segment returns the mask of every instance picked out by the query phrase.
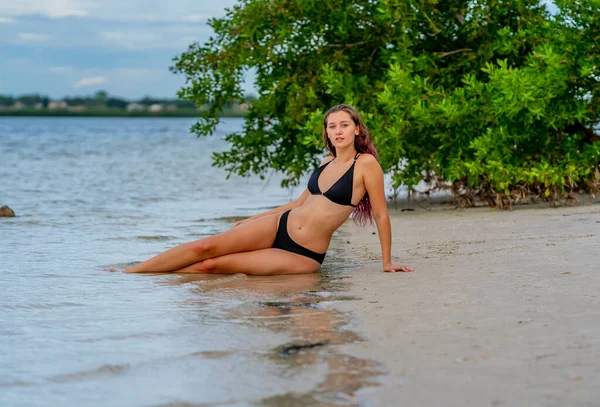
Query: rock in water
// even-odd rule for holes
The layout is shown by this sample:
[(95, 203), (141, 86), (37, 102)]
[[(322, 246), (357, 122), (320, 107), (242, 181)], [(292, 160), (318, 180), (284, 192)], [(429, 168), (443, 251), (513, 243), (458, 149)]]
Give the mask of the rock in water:
[(15, 214), (13, 210), (7, 206), (6, 205), (1, 207), (0, 208), (0, 217), (15, 217)]

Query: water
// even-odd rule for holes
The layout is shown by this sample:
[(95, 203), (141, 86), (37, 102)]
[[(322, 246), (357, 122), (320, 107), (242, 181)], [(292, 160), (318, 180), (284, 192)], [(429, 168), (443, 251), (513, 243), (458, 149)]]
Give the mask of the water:
[(199, 139), (188, 133), (194, 119), (4, 118), (0, 120), (0, 205), (10, 205), (18, 217), (0, 220), (0, 406), (84, 405), (89, 406), (260, 405), (356, 405), (354, 391), (368, 384), (368, 376), (378, 373), (372, 363), (338, 354), (333, 345), (358, 339), (347, 328), (347, 320), (330, 308), (331, 301), (341, 299), (342, 263), (334, 242), (321, 274), (303, 276), (258, 277), (230, 276), (129, 275), (105, 271), (110, 266), (122, 267), (147, 258), (170, 247), (229, 229), (233, 221), (285, 203), (302, 192), (280, 189), (280, 177), (274, 174), (267, 180), (226, 177), (225, 171), (210, 166), (212, 152), (226, 150), (222, 135), (242, 128), (242, 119), (224, 119), (213, 137)]

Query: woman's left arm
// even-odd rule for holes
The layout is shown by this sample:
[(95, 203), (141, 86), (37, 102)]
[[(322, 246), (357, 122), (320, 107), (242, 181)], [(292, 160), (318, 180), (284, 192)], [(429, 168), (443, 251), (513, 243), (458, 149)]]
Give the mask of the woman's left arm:
[(377, 227), (381, 246), (383, 261), (383, 270), (387, 272), (393, 272), (397, 271), (410, 272), (415, 271), (408, 266), (400, 265), (393, 265), (391, 259), (391, 246), (392, 242), (391, 225), (387, 208), (387, 204), (384, 187), (384, 174), (377, 160), (372, 155), (365, 155), (363, 159), (364, 167), (364, 184), (370, 200), (372, 211)]

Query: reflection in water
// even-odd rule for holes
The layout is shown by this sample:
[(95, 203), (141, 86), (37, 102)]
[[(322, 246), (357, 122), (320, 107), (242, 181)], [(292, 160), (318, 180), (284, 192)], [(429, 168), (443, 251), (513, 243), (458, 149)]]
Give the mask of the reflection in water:
[[(348, 356), (338, 352), (334, 346), (361, 340), (355, 333), (346, 329), (347, 321), (343, 315), (327, 306), (332, 301), (353, 300), (340, 294), (342, 277), (325, 272), (320, 274), (277, 276), (248, 276), (241, 274), (230, 276), (201, 275), (169, 276), (159, 284), (190, 284), (193, 291), (203, 294), (202, 302), (211, 301), (206, 296), (212, 293), (222, 301), (224, 296), (240, 301), (239, 305), (228, 309), (224, 317), (236, 322), (263, 327), (275, 332), (286, 332), (291, 338), (290, 342), (274, 348), (262, 357), (280, 367), (282, 374), (292, 378), (298, 373), (316, 368), (325, 372), (324, 379), (310, 391), (301, 393), (290, 392), (259, 400), (244, 400), (260, 406), (346, 406), (362, 404), (354, 393), (362, 387), (376, 385), (369, 379), (381, 373), (373, 361)], [(227, 357), (229, 353), (217, 352), (212, 357)], [(208, 358), (208, 351), (201, 355)], [(186, 307), (192, 304), (179, 304)]]

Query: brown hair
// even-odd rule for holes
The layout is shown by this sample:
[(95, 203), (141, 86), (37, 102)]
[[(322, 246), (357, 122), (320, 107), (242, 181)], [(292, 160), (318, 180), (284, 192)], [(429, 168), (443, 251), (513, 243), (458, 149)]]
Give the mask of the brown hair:
[[(364, 123), (359, 113), (352, 107), (346, 104), (340, 104), (329, 109), (324, 118), (323, 127), (323, 139), (326, 148), (334, 158), (336, 154), (335, 148), (327, 136), (327, 118), (333, 113), (343, 111), (349, 114), (356, 126), (359, 126), (359, 134), (355, 136), (354, 145), (357, 152), (362, 154), (367, 153), (373, 155), (377, 160), (378, 156), (377, 151), (368, 129)], [(353, 220), (359, 225), (364, 226), (368, 223), (373, 223), (371, 206), (368, 194), (365, 194), (352, 213)]]

